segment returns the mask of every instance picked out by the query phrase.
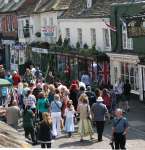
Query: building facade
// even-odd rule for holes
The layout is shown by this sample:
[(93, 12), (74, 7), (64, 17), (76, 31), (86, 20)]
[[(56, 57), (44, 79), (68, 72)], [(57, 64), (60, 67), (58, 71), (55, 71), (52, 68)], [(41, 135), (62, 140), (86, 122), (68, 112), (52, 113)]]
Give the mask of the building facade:
[[(128, 28), (129, 25), (128, 18), (135, 18), (138, 20), (143, 17), (144, 8), (145, 4), (144, 2), (129, 2), (131, 3), (116, 4), (112, 5), (112, 16), (111, 20), (112, 24), (116, 27), (117, 31), (116, 32), (112, 32), (112, 52), (107, 54), (110, 56), (110, 65), (111, 83), (114, 84), (120, 77), (125, 81), (127, 78), (131, 84), (132, 89), (132, 93), (133, 93), (139, 96), (140, 100), (142, 100), (143, 101), (145, 97), (144, 96), (145, 91), (144, 80), (145, 72), (144, 61), (143, 63), (144, 58), (145, 50), (144, 52), (145, 42), (144, 44), (145, 37), (141, 35), (139, 35), (135, 37), (130, 36), (130, 34)], [(130, 26), (134, 25), (134, 23)], [(136, 34), (135, 32), (132, 34)], [(138, 32), (136, 33), (139, 33), (139, 29)], [(141, 16), (139, 17), (136, 16)]]

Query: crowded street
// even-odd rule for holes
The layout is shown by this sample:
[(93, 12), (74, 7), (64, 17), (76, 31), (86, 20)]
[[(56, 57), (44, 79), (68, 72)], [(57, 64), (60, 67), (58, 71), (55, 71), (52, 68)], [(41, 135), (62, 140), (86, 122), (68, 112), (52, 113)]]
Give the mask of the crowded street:
[(145, 119), (144, 115), (145, 109), (145, 12), (145, 0), (0, 0), (0, 148), (20, 148), (77, 149), (109, 149), (124, 150), (128, 149), (135, 150), (145, 150)]

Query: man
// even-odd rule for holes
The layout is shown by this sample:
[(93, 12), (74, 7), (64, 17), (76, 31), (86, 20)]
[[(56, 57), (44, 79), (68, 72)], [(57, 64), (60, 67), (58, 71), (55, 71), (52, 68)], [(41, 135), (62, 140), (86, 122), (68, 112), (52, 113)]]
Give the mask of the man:
[(128, 101), (130, 100), (131, 86), (128, 79), (127, 79), (125, 84), (124, 85), (123, 89), (124, 101), (124, 106), (123, 104), (124, 108), (122, 108), (126, 111), (129, 111), (129, 106)]
[(33, 143), (34, 146), (36, 143), (36, 138), (34, 128), (34, 119), (35, 115), (31, 109), (30, 106), (26, 106), (26, 107), (23, 113), (23, 125), (25, 133), (25, 137), (29, 139), (29, 133), (31, 135), (31, 139)]
[(96, 101), (96, 97), (95, 93), (91, 90), (91, 86), (88, 86), (87, 88), (86, 95), (88, 96), (90, 108)]
[(34, 77), (30, 69), (28, 68), (27, 68), (23, 78), (25, 82), (27, 82), (28, 84), (32, 83), (30, 82), (34, 80)]
[(87, 86), (85, 87), (90, 86), (91, 82), (91, 81), (90, 77), (88, 73), (84, 73), (81, 78), (81, 82), (82, 82)]
[(7, 108), (6, 109), (6, 114), (7, 124), (11, 126), (16, 129), (17, 129), (18, 125), (18, 121), (20, 117), (20, 110), (17, 104), (17, 102), (15, 99), (12, 103), (12, 106), (11, 106)]
[(116, 117), (113, 122), (112, 135), (112, 139), (114, 140), (115, 144), (115, 149), (125, 149), (126, 139), (126, 137), (128, 129), (128, 122), (126, 118), (124, 116), (123, 118), (123, 113), (122, 109), (117, 109), (115, 113)]
[(116, 101), (118, 105), (119, 105), (122, 98), (123, 92), (123, 88), (124, 84), (121, 78), (119, 78), (119, 79), (116, 83), (114, 87), (114, 91), (115, 91), (117, 101)]
[(108, 114), (108, 112), (107, 107), (103, 104), (103, 100), (102, 97), (98, 97), (97, 102), (93, 104), (91, 108), (92, 118), (95, 123), (96, 129), (97, 127), (98, 138), (98, 142), (101, 142), (102, 140), (103, 130), (104, 132), (105, 118), (106, 114)]

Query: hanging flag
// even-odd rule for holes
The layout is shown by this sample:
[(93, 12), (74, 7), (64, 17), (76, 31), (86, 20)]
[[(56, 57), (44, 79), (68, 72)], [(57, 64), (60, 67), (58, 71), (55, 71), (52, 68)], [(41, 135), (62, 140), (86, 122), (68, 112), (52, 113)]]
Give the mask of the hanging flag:
[(116, 32), (117, 30), (115, 29), (117, 28), (105, 22), (106, 25), (111, 31)]
[(102, 20), (105, 24), (111, 31), (116, 32), (117, 31), (115, 26), (112, 25), (107, 23), (104, 19)]

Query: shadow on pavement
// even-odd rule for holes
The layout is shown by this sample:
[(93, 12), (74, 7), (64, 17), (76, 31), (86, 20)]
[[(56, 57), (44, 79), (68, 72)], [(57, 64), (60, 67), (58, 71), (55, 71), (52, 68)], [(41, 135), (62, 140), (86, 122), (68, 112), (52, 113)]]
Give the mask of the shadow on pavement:
[(59, 148), (63, 148), (73, 146), (73, 147), (76, 146), (88, 146), (98, 142), (97, 140), (91, 140), (93, 141), (85, 140), (82, 142), (78, 141), (68, 142), (68, 141), (65, 143), (59, 145)]

